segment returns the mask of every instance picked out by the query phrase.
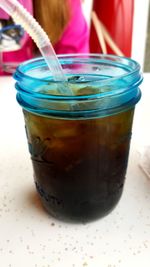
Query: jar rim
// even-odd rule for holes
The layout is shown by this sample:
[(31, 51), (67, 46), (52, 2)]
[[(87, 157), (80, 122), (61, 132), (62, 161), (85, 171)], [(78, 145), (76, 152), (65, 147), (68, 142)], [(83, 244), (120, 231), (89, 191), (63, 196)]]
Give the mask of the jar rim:
[[(139, 64), (132, 59), (113, 55), (91, 54), (70, 54), (66, 55), (59, 55), (58, 57), (63, 65), (65, 75), (70, 78), (68, 82), (70, 88), (74, 90), (74, 94), (65, 95), (63, 94), (56, 94), (60, 81), (56, 81), (52, 80), (52, 76), (49, 76), (49, 70), (43, 58), (38, 58), (27, 61), (21, 64), (16, 71), (14, 77), (16, 80), (17, 100), (23, 108), (33, 113), (56, 116), (66, 118), (82, 118), (98, 116), (105, 116), (119, 112), (123, 109), (128, 109), (134, 106), (139, 101), (141, 94), (139, 87), (143, 79)], [(79, 78), (84, 78), (84, 81), (76, 81), (76, 78), (79, 74)], [(74, 82), (72, 82), (72, 77), (75, 78)]]
[[(80, 54), (76, 53), (78, 54), (62, 54), (58, 55), (58, 58), (61, 64), (63, 63), (63, 59), (66, 63), (69, 59), (75, 60), (76, 59), (82, 63), (83, 59), (88, 61), (89, 59), (94, 60), (99, 60), (99, 64), (103, 63), (112, 64), (114, 67), (119, 65), (120, 68), (126, 67), (127, 68), (128, 66), (128, 72), (125, 73), (120, 75), (116, 75), (115, 77), (110, 77), (104, 80), (103, 81), (104, 85), (106, 82), (106, 84), (111, 83), (119, 79), (127, 78), (133, 76), (138, 75), (140, 71), (140, 64), (134, 60), (130, 58), (126, 57), (107, 54), (96, 54), (92, 53), (86, 54)], [(62, 82), (61, 80), (59, 81), (60, 80), (55, 81), (51, 76), (50, 80), (46, 78), (34, 77), (31, 76), (26, 73), (27, 67), (29, 66), (31, 67), (27, 70), (32, 70), (32, 68), (36, 67), (36, 65), (40, 63), (44, 63), (43, 66), (47, 66), (45, 60), (41, 57), (36, 57), (38, 58), (31, 59), (24, 62), (19, 65), (16, 70), (15, 79), (17, 75), (19, 79), (20, 78), (25, 79), (32, 81), (38, 81), (44, 83), (52, 82), (51, 83), (51, 84), (55, 83), (56, 84)], [(80, 81), (80, 84), (84, 83), (84, 84), (88, 83), (89, 84), (93, 82), (94, 81)], [(141, 82), (140, 76), (136, 81), (136, 86), (139, 79), (139, 85)], [(101, 78), (97, 78), (94, 82), (100, 82)], [(73, 83), (70, 79), (67, 84), (71, 84)]]

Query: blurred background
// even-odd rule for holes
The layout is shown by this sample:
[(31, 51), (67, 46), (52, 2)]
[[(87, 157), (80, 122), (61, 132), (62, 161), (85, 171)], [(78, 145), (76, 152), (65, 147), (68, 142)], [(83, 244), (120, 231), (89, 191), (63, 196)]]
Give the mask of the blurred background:
[[(150, 0), (129, 0), (131, 1), (123, 0), (62, 0), (62, 5), (59, 9), (57, 6), (58, 0), (45, 0), (43, 6), (43, 1), (39, 0), (18, 0), (39, 22), (48, 34), (51, 40), (55, 39), (53, 43), (56, 53), (71, 53), (86, 52), (112, 54), (130, 57), (138, 61), (145, 72), (150, 72)], [(21, 27), (13, 22), (12, 18), (0, 9), (0, 74), (12, 73), (18, 64), (23, 61), (39, 55), (32, 42), (29, 36), (25, 33)], [(70, 1), (70, 7), (72, 8), (70, 18), (65, 8), (65, 1)], [(58, 11), (56, 12), (52, 12), (50, 16), (46, 17), (45, 8), (51, 12), (51, 6)], [(55, 32), (60, 36), (56, 39)], [(86, 26), (82, 16), (83, 16), (87, 24)], [(79, 4), (81, 4), (82, 14), (80, 9)], [(56, 18), (58, 23), (54, 22)], [(51, 21), (48, 17), (52, 17)], [(60, 23), (59, 20), (59, 14), (60, 16)], [(60, 32), (59, 25), (61, 29)]]
[[(98, 15), (99, 19), (103, 21), (107, 27), (108, 31), (119, 48), (123, 51), (125, 56), (130, 56), (139, 62), (145, 72), (150, 72), (150, 1), (148, 0), (140, 1), (142, 0), (129, 0), (131, 1), (123, 0), (85, 0), (83, 3), (83, 10), (88, 23), (91, 23), (91, 9), (94, 9)], [(98, 40), (95, 44), (95, 37), (93, 32), (93, 28), (91, 26), (91, 31), (92, 41), (91, 39), (92, 46), (92, 50), (100, 52), (101, 50), (98, 44)]]
[(146, 72), (150, 72), (150, 9), (149, 7), (148, 20), (146, 35), (146, 44), (145, 48), (144, 63), (144, 71)]

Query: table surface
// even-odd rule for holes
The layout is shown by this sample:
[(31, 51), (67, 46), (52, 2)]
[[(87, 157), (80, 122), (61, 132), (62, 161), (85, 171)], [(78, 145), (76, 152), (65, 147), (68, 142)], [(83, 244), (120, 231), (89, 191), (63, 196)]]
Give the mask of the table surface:
[(146, 145), (150, 145), (150, 92), (149, 88), (150, 80), (150, 74), (144, 74), (144, 81), (141, 86), (142, 94), (142, 100), (137, 104), (134, 118), (133, 131), (128, 167), (124, 191), (121, 199), (114, 211), (104, 218), (91, 223), (83, 224), (70, 224), (58, 221), (48, 215), (42, 207), (35, 190), (32, 175), (32, 168), (27, 148), (23, 117), (21, 109), (16, 101), (15, 95), (14, 82), (11, 77), (0, 77), (0, 119), (1, 123), (0, 134), (0, 238), (0, 266), (7, 267), (87, 267), (128, 267), (132, 266), (141, 267), (150, 267), (150, 180), (147, 178), (139, 167), (141, 153)]

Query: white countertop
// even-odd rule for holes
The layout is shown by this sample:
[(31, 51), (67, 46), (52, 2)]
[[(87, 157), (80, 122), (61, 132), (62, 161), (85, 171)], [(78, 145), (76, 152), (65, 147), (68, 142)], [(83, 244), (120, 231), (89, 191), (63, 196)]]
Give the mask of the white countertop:
[(142, 151), (145, 145), (150, 145), (150, 74), (145, 74), (143, 83), (141, 87), (143, 94), (141, 101), (137, 104), (136, 109), (127, 175), (124, 191), (121, 199), (114, 211), (104, 218), (94, 222), (86, 224), (69, 224), (58, 221), (48, 215), (42, 207), (35, 190), (32, 175), (32, 169), (25, 136), (23, 116), (21, 109), (17, 103), (15, 97), (14, 80), (10, 77), (0, 77), (0, 121), (1, 125), (0, 132), (0, 266), (5, 267), (109, 267), (150, 267), (150, 181), (143, 173), (139, 167), (140, 157), (139, 151)]

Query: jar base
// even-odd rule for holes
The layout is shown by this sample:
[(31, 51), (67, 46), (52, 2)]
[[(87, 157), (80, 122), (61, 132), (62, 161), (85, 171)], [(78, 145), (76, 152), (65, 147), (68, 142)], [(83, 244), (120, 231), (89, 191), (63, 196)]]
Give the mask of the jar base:
[(92, 205), (92, 204), (87, 201), (87, 202), (80, 204), (80, 208), (74, 208), (73, 205), (69, 205), (63, 209), (54, 208), (54, 206), (50, 205), (49, 204), (44, 198), (40, 196), (41, 201), (44, 208), (49, 214), (51, 216), (61, 221), (71, 223), (86, 223), (94, 221), (102, 218), (106, 216), (112, 212), (114, 210), (118, 203), (122, 195), (123, 188), (122, 188), (115, 194), (111, 195), (110, 199), (102, 203), (98, 202)]

